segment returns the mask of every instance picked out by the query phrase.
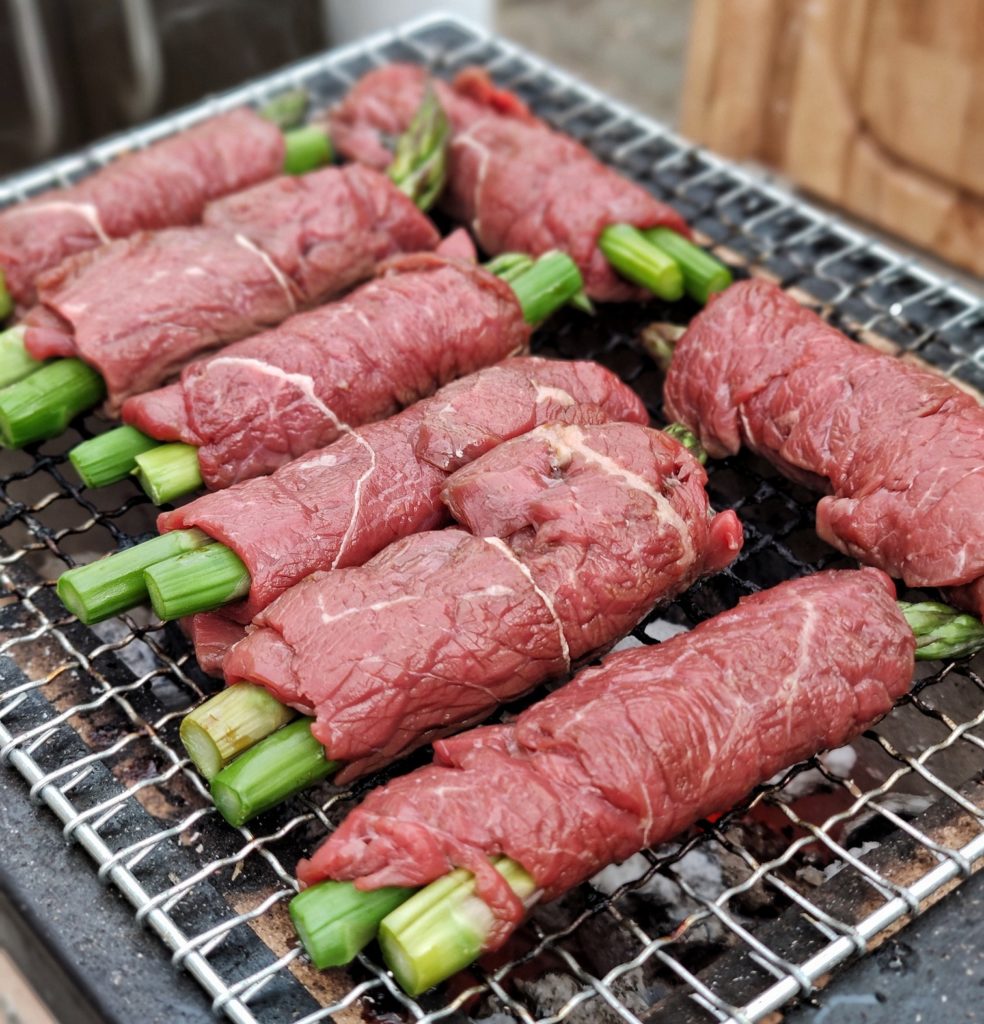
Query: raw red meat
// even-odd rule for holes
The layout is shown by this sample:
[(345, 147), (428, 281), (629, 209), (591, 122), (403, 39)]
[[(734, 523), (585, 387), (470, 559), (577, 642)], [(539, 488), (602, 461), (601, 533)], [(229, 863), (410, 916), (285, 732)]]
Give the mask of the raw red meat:
[(354, 880), (359, 888), (425, 885), (459, 865), (477, 874), (479, 892), (500, 919), (490, 949), (502, 943), (524, 910), (487, 858), (504, 852), (532, 874), (547, 901), (642, 848), (663, 842), (702, 817), (731, 808), (751, 789), (794, 763), (850, 740), (887, 712), (912, 683), (914, 638), (894, 599), (894, 584), (877, 569), (820, 573), (744, 598), (737, 607), (659, 645), (616, 653), (506, 724), (481, 728), (435, 744), (435, 763), (374, 790), (311, 858), (298, 864), (298, 877), (307, 885), (328, 877)]
[[(491, 254), (518, 250), (539, 255), (551, 249), (563, 249), (579, 264), (589, 296), (604, 301), (638, 298), (645, 294), (616, 275), (597, 246), (598, 236), (607, 225), (626, 222), (642, 229), (664, 225), (689, 236), (687, 225), (675, 211), (595, 158), (584, 146), (534, 117), (516, 96), (495, 87), (483, 70), (472, 68), (461, 73), (451, 85), (432, 80), (454, 128), (449, 155), (448, 179), (442, 205), (453, 217), (470, 225), (481, 246)], [(415, 65), (395, 64), (371, 72), (361, 79), (331, 114), (331, 132), (337, 148), (351, 158), (382, 168), (392, 159), (385, 142), (405, 129), (418, 106), (430, 77), (425, 69)]]
[(291, 586), (317, 570), (361, 564), (395, 539), (444, 524), (447, 514), (439, 495), (449, 473), (506, 440), (549, 420), (587, 423), (613, 419), (645, 424), (649, 418), (639, 398), (612, 373), (597, 364), (522, 357), (491, 367), (449, 384), (398, 415), (347, 434), (328, 447), (286, 464), (270, 477), (260, 478), (205, 496), (158, 517), (160, 531), (197, 527), (236, 551), (250, 570), (252, 585), (248, 601), (226, 611), (243, 624)]
[(666, 381), (667, 414), (694, 429), (711, 455), (733, 454), (743, 444), (772, 461), (785, 475), (826, 493), (817, 506), (816, 527), (821, 537), (848, 555), (881, 568), (912, 586), (978, 585), (962, 594), (964, 603), (984, 612), (979, 580), (984, 576), (984, 408), (972, 397), (941, 376), (855, 343), (768, 281), (752, 280), (736, 284), (710, 302), (678, 343)]
[(117, 160), (73, 187), (50, 191), (0, 212), (0, 263), (9, 291), (23, 308), (35, 301), (34, 278), (70, 256), (142, 230), (194, 224), (208, 202), (279, 174), (284, 160), (284, 142), (280, 129), (251, 110), (242, 109), (221, 115)]
[(420, 533), (393, 543), (364, 566), (311, 575), (258, 614), (246, 638), (230, 651), (225, 664), (227, 680), (259, 682), (285, 702), (315, 716), (312, 732), (344, 767), (337, 777), (342, 783), (425, 743), (487, 716), (496, 705), (570, 669), (571, 663), (619, 638), (658, 602), (683, 590), (701, 574), (721, 569), (733, 560), (741, 544), (741, 527), (733, 511), (713, 515), (708, 506), (703, 468), (684, 448), (664, 434), (636, 424), (614, 423), (588, 426), (553, 423), (506, 442), (451, 475), (442, 489), (444, 500), (459, 523), (468, 528)]
[(430, 253), (394, 258), (380, 266), (380, 276), (340, 301), (293, 317), (278, 328), (231, 345), (215, 356), (192, 364), (183, 371), (180, 384), (127, 401), (122, 418), (159, 440), (179, 440), (199, 446), (199, 461), (206, 486), (217, 489), (270, 472), (300, 455), (327, 445), (355, 426), (390, 415), (445, 383), (526, 348), (530, 332), (512, 288), (474, 263)]
[(108, 386), (107, 410), (115, 413), (125, 398), (161, 384), (195, 356), (280, 323), (300, 309), (317, 304), (372, 276), (382, 260), (398, 253), (432, 249), (440, 241), (436, 230), (416, 206), (383, 175), (357, 164), (346, 168), (329, 168), (304, 176), (278, 178), (212, 204), (205, 212), (204, 225), (136, 234), (71, 258), (37, 279), (40, 306), (26, 316), (25, 346), (36, 359), (76, 354), (98, 369)]

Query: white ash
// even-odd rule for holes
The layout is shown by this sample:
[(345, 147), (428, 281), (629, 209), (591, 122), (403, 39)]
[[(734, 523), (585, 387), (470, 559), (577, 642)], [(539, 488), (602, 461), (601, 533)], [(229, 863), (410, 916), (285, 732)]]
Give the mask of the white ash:
[[(714, 901), (727, 886), (724, 881), (722, 866), (713, 852), (698, 848), (688, 852), (664, 872), (657, 872), (639, 887), (629, 890), (635, 895), (650, 898), (668, 920), (677, 923), (700, 909), (706, 909), (699, 899)], [(591, 884), (609, 896), (623, 885), (640, 879), (650, 867), (649, 861), (638, 853), (621, 864), (607, 867), (590, 880)], [(690, 930), (690, 940), (716, 942), (723, 938), (723, 927), (716, 918), (711, 917), (700, 922)], [(679, 848), (669, 844), (657, 852), (666, 855)], [(689, 895), (684, 886), (694, 895)]]
[(630, 634), (622, 639), (611, 648), (612, 653), (624, 650), (632, 649), (638, 647), (645, 646), (642, 642), (634, 636)]
[[(818, 769), (810, 769), (795, 776), (782, 790), (781, 796), (787, 802), (802, 798), (829, 786), (829, 782)], [(818, 758), (829, 773), (838, 778), (849, 778), (857, 761), (857, 752), (853, 746), (848, 745), (825, 752)], [(768, 784), (778, 783), (787, 772), (779, 772)]]
[[(516, 978), (516, 984), (538, 1019), (555, 1014), (587, 986), (571, 975), (557, 972), (549, 972), (536, 979)], [(643, 1015), (654, 1003), (653, 994), (648, 988), (640, 971), (632, 970), (616, 979), (610, 988), (618, 1000), (631, 1014)], [(590, 997), (578, 1005), (564, 1017), (565, 1024), (624, 1024), (624, 1017), (609, 1007), (595, 992)]]
[[(878, 841), (870, 840), (856, 846), (848, 848), (848, 853), (852, 856), (858, 859), (863, 859), (868, 853), (879, 848), (882, 844)], [(828, 880), (836, 875), (844, 868), (848, 866), (846, 861), (836, 860), (827, 866), (824, 870), (824, 879)]]
[(647, 624), (644, 630), (646, 636), (654, 640), (662, 642), (674, 636), (688, 631), (687, 627), (661, 619), (656, 619)]

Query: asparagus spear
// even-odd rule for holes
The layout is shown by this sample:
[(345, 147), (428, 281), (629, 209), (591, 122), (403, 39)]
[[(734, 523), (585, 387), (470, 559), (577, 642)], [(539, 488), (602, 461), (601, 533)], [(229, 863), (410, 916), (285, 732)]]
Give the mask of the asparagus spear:
[(86, 487), (100, 487), (122, 479), (134, 470), (137, 456), (158, 447), (160, 443), (131, 426), (125, 425), (81, 443), (69, 451), (69, 458)]
[(0, 333), (0, 388), (4, 388), (21, 380), (42, 367), (42, 362), (33, 358), (27, 353), (23, 342), (25, 330), (23, 326), (16, 326)]
[(6, 319), (13, 310), (14, 304), (13, 300), (6, 286), (5, 276), (0, 268), (0, 320)]
[(451, 134), (450, 122), (432, 86), (428, 86), (421, 103), (407, 129), (399, 138), (388, 172), (390, 179), (423, 210), (428, 210), (443, 190), (447, 169), (447, 152)]
[(713, 293), (723, 290), (732, 283), (732, 276), (727, 267), (705, 251), (669, 228), (661, 227), (642, 231), (644, 238), (676, 262), (682, 272), (685, 291), (699, 303), (705, 304)]
[[(470, 964), (481, 954), (487, 943), (494, 923), (493, 911), (475, 894), (475, 878), (470, 872), (458, 869), (425, 887), (399, 906), (383, 919), (379, 927), (378, 936), (383, 955), (396, 980), (409, 995), (416, 996), (444, 980)], [(536, 892), (536, 883), (521, 865), (507, 857), (497, 857), (492, 862), (521, 900), (531, 900)]]
[(64, 431), (75, 416), (99, 402), (105, 394), (105, 385), (98, 373), (79, 359), (69, 358), (51, 361), (30, 375), (0, 391), (0, 443), (9, 448), (19, 448), (29, 443), (52, 437)]
[(333, 153), (330, 139), (322, 127), (315, 125), (308, 125), (284, 132), (285, 154), (283, 168), (286, 174), (295, 175), (302, 174), (331, 162)]
[(382, 920), (413, 894), (413, 888), (386, 887), (368, 892), (359, 891), (349, 882), (327, 881), (309, 887), (292, 899), (289, 909), (291, 918), (305, 948), (319, 969), (347, 964), (374, 938)]
[(180, 727), (181, 740), (199, 771), (209, 782), (237, 755), (289, 722), (296, 714), (293, 710), (282, 704), (261, 686), (245, 683), (240, 683), (226, 688), (185, 716)]
[(217, 808), (228, 823), (237, 826), (334, 773), (341, 764), (326, 758), (324, 746), (311, 734), (310, 719), (301, 718), (277, 730), (219, 771), (211, 781), (211, 792)]
[(192, 529), (168, 533), (111, 555), (96, 562), (68, 570), (60, 576), (57, 585), (57, 593), (67, 608), (86, 625), (101, 621), (146, 600), (147, 594), (143, 573), (146, 568), (156, 562), (212, 543), (212, 539), (200, 530)]
[[(145, 450), (133, 455), (133, 473), (146, 493), (157, 506), (171, 501), (202, 487), (202, 480), (196, 446), (177, 442), (161, 445), (153, 443)], [(117, 432), (113, 431), (103, 436), (110, 437)]]

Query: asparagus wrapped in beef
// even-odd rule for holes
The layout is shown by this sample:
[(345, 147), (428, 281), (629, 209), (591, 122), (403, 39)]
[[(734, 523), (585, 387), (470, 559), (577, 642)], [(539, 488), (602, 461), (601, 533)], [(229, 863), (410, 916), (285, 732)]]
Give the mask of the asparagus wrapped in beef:
[[(534, 901), (554, 899), (610, 864), (672, 837), (701, 818), (730, 809), (750, 790), (800, 760), (848, 742), (884, 715), (911, 685), (914, 649), (957, 656), (984, 645), (984, 626), (947, 610), (899, 606), (891, 580), (877, 569), (823, 573), (789, 582), (742, 600), (737, 607), (659, 645), (615, 653), (506, 724), (481, 728), (435, 743), (435, 762), (373, 791), (297, 872), (307, 889), (292, 902), (291, 915), (317, 966), (343, 964), (377, 933), (386, 961), (405, 990), (415, 996), (503, 943)], [(956, 645), (941, 650), (944, 630)]]
[[(115, 414), (125, 398), (161, 384), (194, 357), (282, 322), (291, 315), (341, 293), (375, 273), (381, 261), (397, 253), (432, 249), (438, 242), (437, 232), (411, 199), (422, 199), (412, 172), (419, 165), (442, 170), (447, 131), (443, 112), (429, 93), (414, 123), (428, 121), (422, 143), (430, 148), (407, 155), (409, 180), (395, 182), (385, 175), (357, 165), (327, 169), (297, 178), (282, 177), (210, 204), (200, 226), (139, 233), (67, 259), (36, 282), (39, 302), (16, 328), (27, 355), (38, 361), (60, 356), (69, 362), (39, 367), (33, 378), (0, 392), (0, 439), (10, 447), (41, 439), (86, 407), (67, 387), (74, 380), (105, 387), (107, 412)], [(425, 197), (433, 197), (432, 188), (424, 181)]]
[(881, 569), (915, 587), (945, 587), (951, 600), (981, 616), (984, 612), (984, 411), (975, 398), (941, 376), (855, 343), (768, 281), (752, 280), (735, 284), (715, 299), (693, 322), (676, 345), (665, 386), (666, 412), (692, 429), (712, 456), (732, 455), (743, 445), (768, 459), (787, 476), (825, 494), (817, 505), (816, 528), (821, 537), (848, 555)]
[(517, 96), (494, 86), (484, 71), (468, 68), (448, 86), (417, 65), (394, 64), (367, 73), (331, 113), (331, 133), (341, 153), (372, 166), (383, 167), (391, 160), (387, 140), (404, 129), (422, 95), (432, 84), (453, 125), (447, 183), (441, 205), (451, 216), (469, 226), (483, 249), (492, 254), (515, 250), (536, 254), (558, 248), (574, 258), (584, 277), (587, 295), (603, 302), (641, 297), (650, 291), (670, 300), (680, 298), (685, 289), (700, 302), (730, 281), (729, 271), (689, 241), (690, 230), (678, 213), (594, 157), (584, 146), (535, 118)]

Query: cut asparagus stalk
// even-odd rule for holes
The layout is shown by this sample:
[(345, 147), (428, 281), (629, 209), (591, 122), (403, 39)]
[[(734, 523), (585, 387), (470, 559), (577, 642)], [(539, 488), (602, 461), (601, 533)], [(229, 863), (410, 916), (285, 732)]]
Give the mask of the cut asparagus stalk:
[(6, 319), (11, 313), (14, 307), (14, 302), (7, 288), (4, 273), (0, 269), (0, 320)]
[(216, 806), (229, 825), (240, 826), (250, 819), (336, 771), (340, 763), (326, 759), (324, 747), (311, 733), (309, 718), (300, 718), (269, 735), (222, 769), (212, 780), (211, 791)]
[(331, 142), (324, 129), (315, 125), (307, 125), (284, 133), (285, 150), (284, 167), (285, 173), (295, 175), (304, 173), (329, 163), (333, 156)]
[(193, 529), (171, 532), (111, 555), (96, 562), (71, 569), (62, 574), (57, 583), (57, 593), (67, 608), (87, 625), (103, 620), (146, 601), (147, 594), (143, 573), (146, 568), (156, 562), (210, 544), (212, 539), (200, 530)]
[(627, 224), (618, 224), (606, 227), (601, 233), (598, 243), (600, 249), (612, 267), (628, 280), (650, 290), (658, 296), (667, 300), (675, 301), (684, 295), (684, 278), (680, 268), (674, 260), (646, 238), (641, 231)]
[(212, 609), (246, 596), (250, 586), (250, 575), (246, 567), (233, 550), (221, 544), (211, 544), (204, 548), (151, 564), (146, 568), (144, 578), (147, 592), (156, 613), (164, 620), (174, 619)]
[(551, 251), (539, 257), (533, 265), (510, 281), (522, 309), (525, 320), (531, 324), (539, 324), (568, 302), (582, 289), (583, 281), (576, 265), (570, 257), (560, 251)]
[(4, 388), (21, 380), (33, 373), (44, 365), (41, 361), (36, 360), (27, 353), (23, 342), (25, 329), (21, 326), (16, 326), (0, 333), (0, 388)]
[(70, 451), (69, 458), (85, 485), (90, 488), (101, 487), (125, 478), (135, 469), (137, 456), (159, 446), (158, 442), (131, 426), (124, 425), (81, 443)]
[(447, 150), (451, 134), (450, 123), (434, 89), (429, 86), (410, 124), (398, 140), (388, 173), (392, 181), (423, 210), (428, 210), (443, 190), (447, 169)]
[(411, 888), (386, 887), (371, 891), (358, 891), (351, 882), (325, 881), (309, 887), (292, 899), (289, 910), (292, 921), (304, 947), (318, 969), (348, 964), (375, 937), (381, 921), (415, 892)]
[(180, 727), (180, 736), (187, 751), (199, 772), (210, 782), (223, 767), (252, 746), (289, 722), (297, 713), (282, 704), (263, 687), (244, 682), (226, 688), (185, 716)]
[(697, 436), (682, 423), (672, 423), (663, 429), (664, 433), (676, 440), (691, 452), (702, 465), (706, 465), (708, 456)]
[(946, 604), (932, 601), (913, 603), (899, 601), (899, 605), (916, 638), (916, 660), (951, 660), (970, 656), (984, 648), (984, 623), (972, 615), (961, 613)]
[(69, 358), (52, 361), (25, 378), (0, 391), (0, 442), (7, 447), (15, 448), (52, 437), (62, 432), (76, 415), (96, 404), (105, 395), (105, 386), (99, 374), (79, 359)]
[(197, 446), (176, 442), (167, 444), (154, 445), (143, 452), (134, 456), (134, 472), (142, 488), (156, 505), (172, 501), (196, 490), (202, 486)]
[(684, 326), (668, 323), (653, 323), (643, 329), (640, 336), (642, 347), (664, 373), (668, 372), (676, 345), (686, 330)]
[[(470, 872), (458, 869), (425, 887), (391, 912), (380, 924), (378, 936), (384, 959), (400, 985), (411, 996), (417, 996), (472, 963), (484, 951), (494, 924), (494, 916), (490, 908), (475, 894), (475, 879)], [(515, 893), (525, 902), (536, 893), (536, 881), (517, 863), (505, 856), (493, 860), (496, 868), (506, 879)]]
[(676, 262), (682, 272), (685, 290), (693, 299), (702, 304), (706, 303), (711, 294), (727, 288), (732, 282), (732, 275), (726, 266), (704, 250), (673, 230), (663, 227), (642, 231), (643, 236), (650, 242)]

